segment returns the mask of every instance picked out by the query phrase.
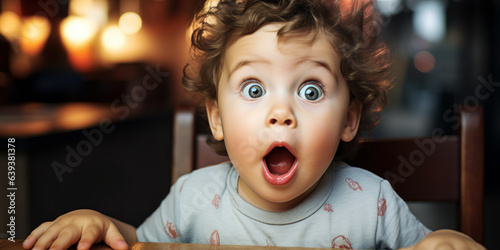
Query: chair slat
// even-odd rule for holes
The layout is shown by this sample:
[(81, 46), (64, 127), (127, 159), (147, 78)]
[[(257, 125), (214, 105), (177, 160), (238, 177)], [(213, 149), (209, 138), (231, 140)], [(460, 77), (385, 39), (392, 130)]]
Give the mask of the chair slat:
[(195, 122), (194, 123), (195, 114), (193, 109), (182, 107), (176, 107), (174, 116), (173, 137), (173, 152), (172, 175), (172, 185), (176, 181), (178, 177), (191, 172), (193, 170), (195, 145), (194, 144)]
[(461, 231), (470, 236), (481, 244), (483, 242), (484, 212), (484, 133), (484, 124), (482, 110), (478, 107), (461, 107), (460, 113), (461, 127), (461, 182), (461, 196), (460, 219)]

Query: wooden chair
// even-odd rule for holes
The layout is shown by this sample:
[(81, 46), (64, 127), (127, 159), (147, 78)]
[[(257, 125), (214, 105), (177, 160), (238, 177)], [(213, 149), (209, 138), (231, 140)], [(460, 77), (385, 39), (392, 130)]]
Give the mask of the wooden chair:
[[(443, 135), (441, 129), (434, 129), (432, 137), (399, 139), (370, 140), (360, 143), (360, 148), (354, 160), (346, 161), (351, 165), (364, 168), (390, 181), (396, 192), (406, 201), (454, 201), (459, 203), (459, 230), (470, 236), (479, 243), (483, 243), (484, 219), (483, 211), (484, 201), (484, 149), (483, 116), (482, 109), (478, 107), (461, 106), (458, 112), (454, 126), (458, 129), (456, 135)], [(196, 134), (194, 109), (180, 107), (176, 109), (174, 121), (174, 145), (172, 178), (173, 183), (180, 176), (200, 167), (212, 165), (229, 159), (216, 155), (205, 142), (208, 134)]]

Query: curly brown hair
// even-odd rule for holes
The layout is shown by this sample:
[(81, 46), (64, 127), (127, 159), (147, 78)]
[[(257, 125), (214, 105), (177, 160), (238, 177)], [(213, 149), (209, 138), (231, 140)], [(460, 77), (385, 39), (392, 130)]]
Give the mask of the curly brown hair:
[[(335, 156), (337, 160), (350, 155), (354, 152), (361, 132), (370, 130), (378, 123), (381, 110), (385, 106), (387, 93), (392, 81), (390, 71), (390, 53), (385, 44), (378, 40), (381, 26), (380, 18), (371, 1), (338, 0), (222, 0), (216, 6), (207, 6), (195, 16), (193, 23), (194, 30), (191, 39), (191, 57), (184, 69), (183, 84), (186, 90), (200, 93), (202, 104), (208, 101), (217, 100), (217, 90), (221, 72), (221, 63), (228, 47), (238, 39), (255, 32), (265, 25), (273, 23), (283, 23), (277, 34), (279, 39), (313, 33), (313, 41), (319, 32), (324, 33), (341, 57), (341, 72), (349, 87), (352, 98), (358, 99), (363, 105), (359, 129), (355, 139), (350, 142), (341, 142)], [(220, 154), (227, 154), (223, 141), (217, 141), (212, 138), (208, 143)]]

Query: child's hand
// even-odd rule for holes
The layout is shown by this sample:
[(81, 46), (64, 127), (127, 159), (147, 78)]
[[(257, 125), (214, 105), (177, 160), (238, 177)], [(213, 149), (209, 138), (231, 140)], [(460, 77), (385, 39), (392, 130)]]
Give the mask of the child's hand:
[(406, 250), (433, 250), (444, 249), (448, 250), (459, 249), (486, 249), (468, 236), (462, 233), (456, 231), (450, 230), (440, 230), (432, 233), (427, 236), (419, 242), (413, 246), (403, 249)]
[(63, 215), (51, 222), (46, 222), (42, 224), (34, 230), (30, 234), (23, 243), (23, 247), (26, 249), (34, 247), (34, 249), (66, 249), (78, 242), (78, 249), (89, 249), (93, 243), (104, 241), (106, 244), (115, 249), (128, 249), (128, 246), (119, 230), (109, 217), (95, 211), (89, 210), (76, 210)]

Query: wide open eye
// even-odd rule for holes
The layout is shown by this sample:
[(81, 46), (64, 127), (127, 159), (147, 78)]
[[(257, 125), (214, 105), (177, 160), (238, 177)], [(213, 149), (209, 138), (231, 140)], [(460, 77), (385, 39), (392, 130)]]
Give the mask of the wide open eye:
[(263, 87), (258, 83), (253, 82), (253, 83), (246, 84), (242, 90), (242, 94), (246, 97), (251, 99), (255, 99), (260, 97), (264, 95), (265, 93), (265, 91)]
[(299, 90), (299, 96), (304, 99), (310, 101), (314, 101), (318, 100), (323, 96), (323, 92), (316, 82), (312, 81), (313, 82), (307, 82), (304, 84), (302, 86)]

